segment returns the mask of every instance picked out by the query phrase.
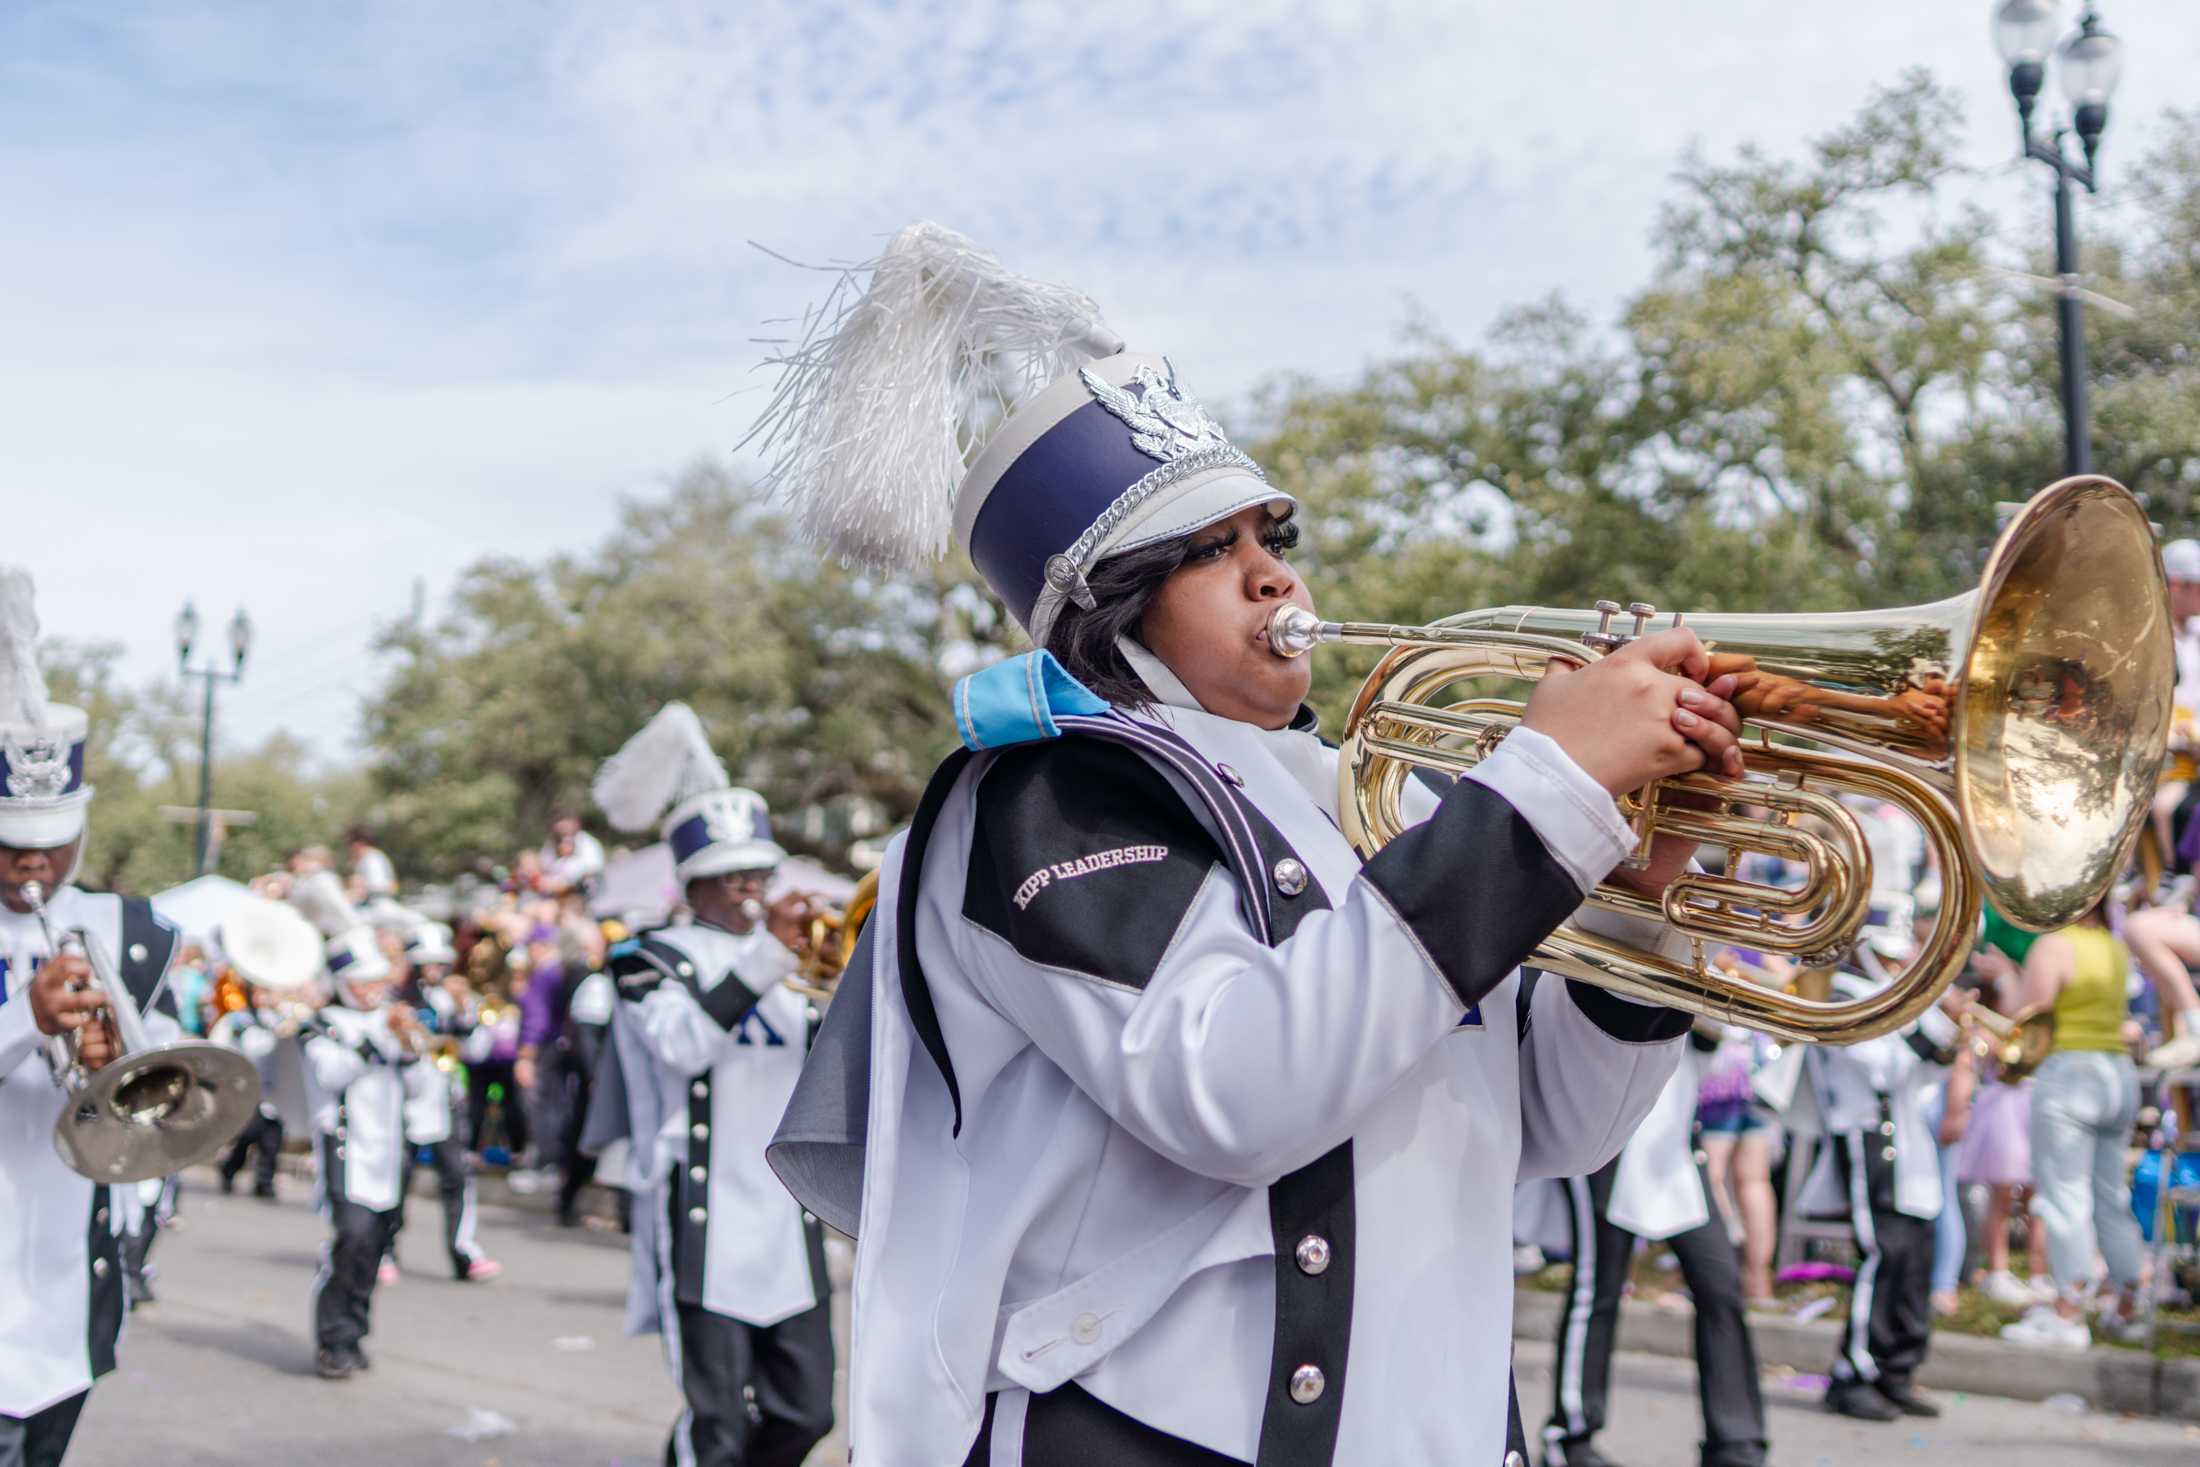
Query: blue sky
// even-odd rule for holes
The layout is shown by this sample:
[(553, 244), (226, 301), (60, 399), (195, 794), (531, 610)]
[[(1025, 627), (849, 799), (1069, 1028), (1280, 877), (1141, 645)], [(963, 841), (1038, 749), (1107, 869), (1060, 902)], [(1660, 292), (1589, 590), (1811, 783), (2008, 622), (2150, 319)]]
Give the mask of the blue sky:
[[(1559, 290), (1601, 317), (1652, 268), (1646, 238), (1676, 159), (1692, 140), (1720, 153), (1745, 137), (1780, 152), (1848, 116), (1875, 84), (1922, 63), (1969, 97), (1976, 197), (2004, 218), (2012, 250), (2045, 236), (2044, 178), (2008, 162), (2014, 130), (1982, 0), (1294, 3), (1290, 0), (937, 4), (652, 0), (302, 5), (0, 1), (0, 271), (0, 487), (52, 633), (126, 644), (133, 677), (164, 673), (170, 617), (188, 592), (212, 622), (244, 603), (261, 626), (261, 653), (223, 715), (246, 738), (287, 726), (333, 758), (349, 750), (372, 626), (405, 610), (417, 577), (436, 598), (471, 558), (585, 547), (607, 531), (619, 496), (649, 492), (698, 456), (729, 453), (763, 398), (759, 345), (817, 286), (745, 242), (809, 260), (860, 259), (911, 218), (937, 217), (1032, 274), (1085, 288), (1134, 344), (1166, 350), (1202, 397), (1225, 404), (1273, 370), (1342, 377), (1388, 350), (1415, 317), (1470, 339), (1500, 310)], [(2200, 6), (2181, 0), (2109, 0), (2105, 17), (2133, 46), (2108, 145), (2108, 181), (2200, 70)]]

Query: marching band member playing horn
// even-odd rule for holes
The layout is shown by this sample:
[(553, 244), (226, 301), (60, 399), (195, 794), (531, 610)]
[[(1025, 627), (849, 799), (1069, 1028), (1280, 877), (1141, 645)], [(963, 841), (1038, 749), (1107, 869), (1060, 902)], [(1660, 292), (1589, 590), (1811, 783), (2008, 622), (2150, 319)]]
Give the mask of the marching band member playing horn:
[(339, 1381), (370, 1365), (361, 1343), (369, 1332), (371, 1297), (398, 1221), (405, 1173), (405, 1115), (408, 1104), (442, 1081), (432, 1065), (421, 1063), (415, 1041), (421, 1026), (408, 1008), (391, 1004), (393, 974), (372, 927), (359, 926), (328, 941), (328, 967), (339, 1001), (321, 1010), (304, 1045), (315, 1134), (317, 1200), (332, 1231), (312, 1286), (317, 1374)]
[(82, 928), (106, 949), (157, 1038), (180, 1034), (163, 980), (177, 947), (177, 933), (142, 899), (83, 892), (71, 884), (81, 861), (93, 788), (85, 779), (88, 716), (80, 709), (50, 701), (36, 659), (37, 623), (31, 577), (21, 568), (0, 565), (0, 1170), (11, 1202), (0, 1237), (0, 1461), (53, 1467), (62, 1460), (94, 1381), (113, 1369), (126, 1302), (122, 1236), (130, 1211), (123, 1188), (95, 1184), (62, 1162), (53, 1139), (55, 1123), (69, 1099), (50, 1060), (53, 1040), (74, 1042), (79, 1064), (94, 1071), (115, 1058), (116, 1046), (85, 955), (52, 952), (46, 932)]
[(692, 920), (644, 932), (610, 949), (610, 972), (618, 993), (612, 1033), (625, 1119), (635, 1158), (629, 1326), (636, 1332), (658, 1329), (686, 1406), (668, 1441), (666, 1460), (682, 1467), (797, 1467), (832, 1427), (834, 1362), (822, 1230), (779, 1183), (765, 1162), (764, 1147), (801, 1074), (815, 1013), (787, 984), (807, 937), (810, 902), (793, 893), (766, 904), (767, 883), (785, 854), (772, 839), (766, 802), (753, 791), (732, 787), (694, 712), (678, 702), (665, 708), (601, 768), (593, 794), (617, 828), (661, 826)]
[[(1509, 1387), (1511, 1214), (1514, 1180), (1594, 1172), (1612, 1157), (1673, 1074), (1689, 1017), (1517, 966), (1632, 849), (1614, 795), (1704, 765), (1735, 773), (1737, 717), (1691, 631), (1665, 631), (1542, 682), (1502, 748), (1442, 795), (1415, 787), (1423, 820), (1364, 865), (1335, 826), (1336, 767), (1303, 705), (1311, 673), (1266, 645), (1273, 612), (1312, 599), (1291, 566), (1294, 502), (1223, 435), (1162, 358), (1127, 351), (1083, 295), (1017, 278), (955, 234), (918, 224), (875, 261), (865, 294), (822, 311), (820, 335), (797, 346), (763, 434), (808, 525), (851, 559), (906, 565), (956, 540), (1041, 649), (965, 679), (954, 695), (962, 739), (884, 864), (877, 915), (835, 1001), (772, 1156), (810, 1208), (858, 1238), (850, 1409), (856, 1459), (886, 1463), (1501, 1463), (1526, 1450)], [(965, 472), (956, 434), (963, 388), (1018, 379), (1007, 416)], [(1689, 847), (1662, 840), (1631, 883), (1653, 894), (1687, 865)], [(1641, 943), (1657, 937), (1619, 918), (1583, 916)]]
[[(443, 1223), (443, 1243), (453, 1278), (461, 1282), (485, 1281), (499, 1276), (503, 1266), (483, 1251), (476, 1238), (477, 1196), (465, 1146), (454, 1137), (456, 1069), (445, 1067), (443, 1054), (419, 1054), (426, 1062), (418, 1084), (408, 1089), (404, 1117), (404, 1169), (389, 1250), (378, 1272), (378, 1283), (389, 1284), (397, 1280), (396, 1242), (403, 1229), (405, 1204), (413, 1170), (423, 1149), (436, 1172)], [(459, 1004), (441, 986), (456, 959), (447, 927), (421, 919), (401, 931), (385, 928), (378, 934), (382, 953), (392, 969), (393, 1005), (405, 1008), (418, 1020), (421, 1035), (445, 1036), (452, 1051), (460, 1044), (454, 1033)]]

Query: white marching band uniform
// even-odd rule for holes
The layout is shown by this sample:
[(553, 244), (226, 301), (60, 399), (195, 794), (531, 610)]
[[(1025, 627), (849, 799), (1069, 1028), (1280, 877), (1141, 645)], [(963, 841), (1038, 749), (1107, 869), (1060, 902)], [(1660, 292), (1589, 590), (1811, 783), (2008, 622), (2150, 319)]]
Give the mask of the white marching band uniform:
[[(146, 1205), (135, 1187), (97, 1185), (62, 1162), (54, 1141), (55, 1124), (68, 1100), (48, 1060), (48, 1037), (39, 1031), (27, 990), (52, 951), (37, 916), (0, 907), (0, 1460), (61, 1461), (93, 1382), (113, 1369), (126, 1315), (124, 1233)], [(85, 839), (87, 810), (94, 793), (84, 770), (90, 721), (82, 709), (51, 702), (37, 663), (37, 622), (31, 578), (21, 568), (0, 565), (0, 843), (18, 850), (57, 850)], [(148, 1036), (157, 1042), (180, 1034), (164, 981), (177, 949), (177, 933), (144, 900), (78, 891), (73, 864), (47, 881), (46, 918), (56, 933), (81, 928), (101, 948), (143, 1013)]]
[[(95, 1379), (113, 1368), (125, 1307), (121, 1238), (148, 1205), (138, 1185), (98, 1186), (61, 1162), (52, 1132), (66, 1099), (44, 1057), (46, 1037), (37, 1031), (23, 988), (50, 954), (36, 917), (0, 908), (0, 1200), (0, 1256), (6, 1256), (0, 1287), (0, 1416), (27, 1417), (88, 1390)], [(123, 963), (134, 994), (143, 1000), (166, 971), (176, 947), (175, 932), (140, 901), (135, 921), (159, 933), (167, 945), (156, 954), (142, 934), (125, 939), (125, 898), (64, 887), (51, 894), (46, 913), (57, 932), (81, 926)], [(158, 1014), (146, 1015), (149, 1036), (159, 1033)], [(133, 963), (132, 948), (149, 950)]]
[[(1545, 737), (1522, 730), (1365, 866), (1336, 827), (1337, 756), (1300, 725), (1274, 732), (1204, 712), (1157, 659), (1121, 644), (1161, 706), (1126, 715), (1034, 652), (965, 679), (954, 696), (965, 748), (936, 773), (913, 828), (889, 848), (861, 972), (850, 967), (771, 1157), (809, 1207), (858, 1239), (849, 1399), (852, 1451), (880, 1467), (968, 1462), (1498, 1463), (1521, 1438), (1509, 1404), (1511, 1203), (1516, 1178), (1580, 1174), (1608, 1161), (1672, 1075), (1687, 1018), (1553, 977), (1530, 985), (1515, 967), (1632, 847), (1611, 797)], [(819, 315), (837, 335), (791, 353), (782, 473), (845, 554), (890, 564), (944, 543), (957, 445), (870, 441), (881, 390), (953, 429), (920, 378), (924, 361), (1025, 360), (1038, 391), (1016, 407), (964, 478), (952, 531), (1036, 643), (1109, 553), (1179, 536), (1282, 496), (1181, 390), (1163, 359), (1126, 352), (1084, 297), (1012, 277), (957, 235), (919, 224), (877, 261), (863, 302)]]
[[(788, 1193), (765, 1161), (765, 1148), (802, 1072), (815, 1013), (785, 982), (799, 963), (758, 916), (745, 934), (695, 920), (642, 932), (611, 949), (608, 972), (616, 986), (609, 1062), (599, 1068), (594, 1089), (598, 1107), (624, 1110), (607, 1133), (629, 1140), (633, 1262), (628, 1303), (628, 1331), (662, 1333), (670, 1371), (687, 1401), (666, 1448), (674, 1467), (797, 1467), (832, 1426), (834, 1361), (822, 1228)], [(760, 795), (731, 786), (692, 710), (672, 703), (607, 763), (594, 784), (597, 801), (622, 829), (660, 825), (681, 882), (775, 867), (785, 855), (771, 839), (768, 810)]]

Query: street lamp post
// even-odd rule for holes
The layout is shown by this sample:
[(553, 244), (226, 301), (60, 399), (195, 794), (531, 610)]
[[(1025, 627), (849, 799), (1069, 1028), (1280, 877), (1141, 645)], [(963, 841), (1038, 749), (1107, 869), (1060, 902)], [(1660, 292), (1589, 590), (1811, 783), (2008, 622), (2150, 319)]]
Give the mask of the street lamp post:
[(216, 684), (239, 682), (252, 637), (253, 625), (240, 607), (227, 625), (231, 659), (227, 669), (209, 665), (193, 668), (188, 664), (201, 624), (195, 607), (188, 600), (173, 624), (180, 673), (186, 678), (197, 677), (203, 682), (202, 742), (194, 874), (207, 875), (211, 838), (211, 756)]
[[(2060, 24), (2060, 0), (2000, 0), (1994, 15), (1994, 40), (2008, 68), (2009, 85), (2018, 110), (2025, 155), (2053, 169), (2058, 291), (2059, 356), (2066, 435), (2065, 472), (2072, 475), (2091, 472), (2085, 355), (2072, 195), (2073, 182), (2097, 193), (2095, 169), (2100, 138), (2106, 124), (2108, 100), (2120, 78), (2123, 43), (2103, 27), (2092, 3), (2086, 5), (2078, 29), (2056, 45)], [(2051, 53), (2056, 57), (2062, 90), (2074, 108), (2071, 120), (2084, 152), (2083, 164), (2069, 157), (2064, 148), (2069, 129), (2055, 121), (2044, 140), (2033, 133), (2032, 119)]]

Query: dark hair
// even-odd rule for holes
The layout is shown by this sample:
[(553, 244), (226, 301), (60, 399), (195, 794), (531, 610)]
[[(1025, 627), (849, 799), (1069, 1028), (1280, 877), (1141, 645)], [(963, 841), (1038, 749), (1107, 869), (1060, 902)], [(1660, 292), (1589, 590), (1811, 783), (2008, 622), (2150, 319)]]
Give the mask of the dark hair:
[(1135, 636), (1140, 622), (1155, 593), (1184, 563), (1193, 542), (1188, 534), (1130, 550), (1099, 561), (1086, 576), (1095, 604), (1090, 611), (1065, 598), (1047, 635), (1045, 646), (1072, 676), (1108, 702), (1135, 710), (1151, 705), (1153, 695), (1122, 654), (1117, 641), (1124, 636)]

